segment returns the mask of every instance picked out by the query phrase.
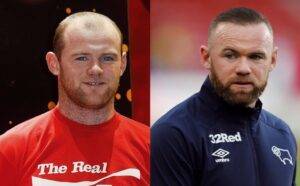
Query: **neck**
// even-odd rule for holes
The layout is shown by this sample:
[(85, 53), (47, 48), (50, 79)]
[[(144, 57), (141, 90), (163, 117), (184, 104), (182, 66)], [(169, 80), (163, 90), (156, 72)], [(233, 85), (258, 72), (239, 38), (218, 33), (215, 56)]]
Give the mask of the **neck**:
[(254, 108), (256, 103), (256, 101), (248, 105), (249, 108)]
[(113, 117), (115, 113), (114, 105), (114, 101), (113, 99), (107, 103), (107, 105), (102, 108), (98, 109), (86, 108), (82, 107), (75, 103), (66, 96), (66, 97), (63, 98), (59, 97), (58, 106), (60, 113), (69, 119), (85, 125), (94, 125), (102, 123), (107, 121)]

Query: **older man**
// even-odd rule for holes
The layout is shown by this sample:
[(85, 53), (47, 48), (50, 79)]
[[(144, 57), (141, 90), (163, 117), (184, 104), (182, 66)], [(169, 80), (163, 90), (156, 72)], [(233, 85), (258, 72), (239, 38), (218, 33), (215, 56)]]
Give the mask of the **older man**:
[(123, 116), (116, 112), (114, 108), (114, 97), (119, 85), (119, 80), (126, 67), (126, 51), (122, 51), (122, 34), (114, 22), (104, 15), (91, 12), (80, 12), (72, 15), (63, 20), (59, 25), (54, 36), (54, 52), (48, 52), (46, 58), (49, 70), (58, 78), (58, 105), (52, 110), (18, 125), (0, 137), (0, 171), (1, 185), (31, 185), (35, 186), (56, 185), (80, 185), (84, 186), (93, 185), (149, 185), (149, 128), (144, 125)]
[(267, 84), (269, 73), (275, 68), (277, 57), (277, 49), (274, 45), (273, 32), (269, 21), (262, 15), (254, 10), (246, 8), (234, 8), (220, 14), (212, 22), (209, 29), (208, 46), (201, 46), (201, 59), (205, 68), (209, 70), (209, 74), (200, 91), (174, 108), (156, 122), (151, 129), (151, 185), (167, 185), (174, 186), (178, 185), (229, 186), (289, 186), (295, 184), (296, 159), (296, 141), (291, 131), (285, 122), (263, 109), (259, 98)]

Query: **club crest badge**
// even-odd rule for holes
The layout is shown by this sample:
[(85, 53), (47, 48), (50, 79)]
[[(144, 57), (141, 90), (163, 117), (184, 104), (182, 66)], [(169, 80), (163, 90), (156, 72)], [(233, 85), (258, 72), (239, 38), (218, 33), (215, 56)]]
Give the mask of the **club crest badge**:
[(292, 155), (291, 157), (289, 150), (285, 149), (282, 149), (275, 146), (272, 146), (271, 151), (272, 149), (273, 154), (278, 157), (281, 162), (285, 165), (288, 163), (291, 165), (293, 165)]

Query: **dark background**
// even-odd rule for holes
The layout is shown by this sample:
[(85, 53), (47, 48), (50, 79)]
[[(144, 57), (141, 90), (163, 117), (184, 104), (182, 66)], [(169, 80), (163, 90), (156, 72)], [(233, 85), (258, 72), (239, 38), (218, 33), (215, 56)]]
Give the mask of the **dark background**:
[[(48, 105), (50, 101), (57, 103), (57, 79), (48, 70), (45, 58), (47, 51), (52, 50), (52, 39), (56, 28), (59, 22), (69, 15), (67, 8), (71, 9), (71, 14), (80, 11), (95, 11), (111, 18), (120, 28), (124, 36), (124, 42), (129, 46), (128, 31), (127, 0), (86, 0), (82, 1), (74, 0), (7, 0), (0, 2), (0, 80), (0, 134), (19, 123), (49, 110)], [(132, 115), (131, 108), (131, 102), (126, 98), (126, 93), (130, 88), (130, 59), (128, 59), (127, 70), (121, 79), (119, 91), (121, 99), (116, 101), (116, 107), (117, 111), (129, 117)]]

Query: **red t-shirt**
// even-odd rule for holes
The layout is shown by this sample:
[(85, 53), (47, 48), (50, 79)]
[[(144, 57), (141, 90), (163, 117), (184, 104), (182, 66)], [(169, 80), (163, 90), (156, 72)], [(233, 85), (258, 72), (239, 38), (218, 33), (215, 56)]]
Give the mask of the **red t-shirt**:
[(116, 113), (113, 118), (103, 124), (89, 126), (74, 122), (64, 117), (57, 108), (53, 110), (20, 124), (8, 131), (0, 137), (0, 185), (7, 186), (13, 185), (24, 186), (30, 185), (35, 186), (62, 186), (119, 185), (136, 185), (140, 186), (149, 185), (149, 127)]

